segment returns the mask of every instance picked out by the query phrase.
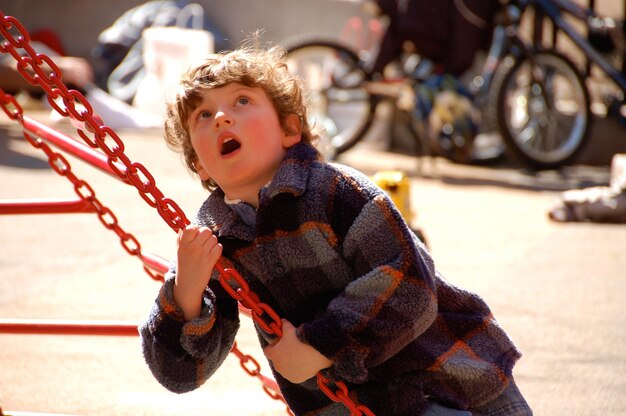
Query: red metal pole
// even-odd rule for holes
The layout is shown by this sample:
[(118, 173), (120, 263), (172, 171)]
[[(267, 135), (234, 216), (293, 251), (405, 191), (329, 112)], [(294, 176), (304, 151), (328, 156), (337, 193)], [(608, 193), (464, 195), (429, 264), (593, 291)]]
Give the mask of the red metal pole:
[(138, 323), (124, 321), (62, 320), (9, 319), (0, 319), (0, 333), (11, 334), (39, 334), (62, 335), (94, 335), (101, 336), (105, 335), (116, 336), (138, 336)]
[(148, 253), (141, 253), (141, 258), (143, 263), (145, 267), (156, 273), (163, 278), (169, 268), (169, 262), (162, 257), (154, 254)]
[[(127, 184), (132, 184), (124, 179), (120, 178), (118, 174), (109, 166), (107, 156), (72, 138), (45, 125), (28, 116), (24, 115), (23, 120), (24, 129), (28, 131), (58, 148), (80, 159), (101, 170), (119, 180)], [(123, 165), (119, 169), (123, 174), (126, 169)]]
[(0, 215), (23, 214), (48, 214), (71, 213), (92, 213), (96, 211), (91, 204), (86, 201), (79, 199), (71, 200), (49, 199), (29, 199), (13, 200), (5, 199), (0, 201)]

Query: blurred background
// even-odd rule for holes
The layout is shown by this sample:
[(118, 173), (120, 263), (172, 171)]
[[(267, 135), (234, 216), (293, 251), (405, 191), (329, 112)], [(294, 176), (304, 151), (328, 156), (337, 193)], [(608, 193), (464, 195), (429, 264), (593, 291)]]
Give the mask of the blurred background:
[[(524, 354), (513, 373), (536, 415), (626, 415), (626, 309), (626, 217), (626, 159), (626, 126), (620, 113), (620, 90), (598, 68), (587, 68), (585, 55), (564, 35), (556, 41), (557, 50), (573, 63), (590, 96), (588, 141), (575, 158), (557, 167), (537, 168), (508, 150), (499, 134), (485, 128), (477, 121), (468, 154), (466, 145), (458, 146), (459, 153), (447, 152), (441, 134), (432, 134), (432, 120), (417, 111), (425, 94), (434, 98), (442, 89), (430, 83), (448, 73), (424, 55), (415, 60), (416, 45), (402, 44), (402, 60), (375, 71), (375, 57), (389, 49), (380, 46), (390, 18), (377, 9), (355, 0), (199, 0), (201, 20), (191, 11), (182, 27), (202, 27), (203, 35), (180, 35), (179, 48), (169, 50), (160, 32), (142, 37), (147, 22), (158, 14), (155, 8), (129, 18), (128, 11), (146, 2), (125, 0), (0, 0), (0, 12), (17, 18), (55, 60), (70, 56), (63, 77), (86, 95), (106, 124), (118, 131), (130, 159), (146, 165), (160, 189), (191, 217), (207, 194), (186, 171), (180, 157), (167, 149), (162, 139), (160, 111), (171, 73), (152, 71), (173, 55), (186, 62), (205, 52), (236, 47), (254, 31), (263, 29), (261, 40), (291, 47), (297, 68), (296, 51), (321, 50), (344, 73), (332, 72), (329, 78), (341, 97), (354, 90), (378, 104), (366, 107), (372, 123), (351, 147), (339, 151), (329, 132), (344, 128), (343, 120), (354, 121), (360, 104), (317, 112), (320, 97), (331, 100), (320, 67), (306, 66), (305, 74), (318, 124), (326, 129), (331, 158), (364, 171), (390, 192), (413, 229), (422, 233), (439, 269), (448, 280), (482, 295)], [(284, 406), (268, 398), (256, 379), (247, 376), (234, 356), (199, 390), (182, 396), (169, 393), (155, 381), (142, 360), (138, 337), (0, 334), (0, 406), (7, 414), (126, 415), (285, 415)], [(125, 253), (115, 233), (105, 229), (94, 214), (16, 215), (0, 215), (0, 322), (9, 319), (114, 320), (137, 324), (145, 318), (160, 285), (143, 272), (141, 262)], [(71, 184), (51, 170), (47, 157), (24, 139), (21, 126), (0, 112), (0, 209), (4, 200), (76, 197)], [(175, 257), (175, 235), (154, 210), (140, 198), (135, 190), (72, 156), (72, 170), (91, 184), (101, 201), (114, 212), (123, 228), (137, 237), (144, 251), (170, 259)], [(9, 84), (11, 72), (0, 75), (0, 88), (17, 96), (27, 115), (80, 142), (74, 126), (53, 111), (43, 95), (27, 85)], [(158, 78), (129, 90), (122, 76), (111, 82), (111, 75), (135, 43), (120, 49), (103, 48), (103, 37), (122, 39), (130, 33), (145, 42), (134, 62)], [(454, 102), (481, 79), (490, 39), (473, 54), (473, 63), (453, 73)], [(625, 3), (614, 0), (595, 0), (593, 9), (623, 29)], [(244, 318), (238, 344), (268, 371), (248, 319)], [(519, 32), (532, 46), (532, 12), (522, 12)], [(620, 71), (624, 56), (618, 40), (615, 49), (601, 54)], [(591, 18), (570, 21), (588, 39)], [(471, 103), (472, 112), (499, 107), (490, 95), (486, 104)], [(335, 42), (349, 49), (347, 54), (335, 45), (319, 49), (320, 42)], [(457, 6), (457, 0), (431, 3)], [(570, 68), (558, 60), (555, 69)], [(577, 6), (589, 6), (588, 1), (576, 0)], [(122, 75), (135, 75), (132, 65)], [(467, 0), (470, 6), (490, 3)], [(522, 92), (508, 101), (519, 103)], [(476, 156), (477, 142), (485, 153)], [(578, 107), (578, 113), (584, 115), (588, 107)], [(149, 2), (155, 7), (169, 2)], [(168, 26), (176, 25), (167, 14)]]

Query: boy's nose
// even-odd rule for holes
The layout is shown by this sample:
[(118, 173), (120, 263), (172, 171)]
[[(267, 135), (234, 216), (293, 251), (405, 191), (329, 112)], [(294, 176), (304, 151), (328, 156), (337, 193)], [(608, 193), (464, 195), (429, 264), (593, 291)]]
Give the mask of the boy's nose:
[(214, 127), (217, 129), (221, 128), (227, 125), (231, 125), (233, 124), (233, 120), (232, 119), (228, 114), (223, 111), (217, 111), (214, 117), (215, 122), (214, 123)]

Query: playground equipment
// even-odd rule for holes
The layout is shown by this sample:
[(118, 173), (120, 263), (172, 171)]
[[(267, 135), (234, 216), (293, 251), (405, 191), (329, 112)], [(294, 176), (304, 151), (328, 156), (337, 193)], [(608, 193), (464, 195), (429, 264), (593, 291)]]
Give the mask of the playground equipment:
[[(156, 185), (155, 179), (145, 167), (139, 163), (131, 161), (125, 153), (124, 143), (112, 129), (105, 125), (82, 94), (75, 90), (69, 90), (63, 82), (61, 72), (52, 59), (45, 55), (36, 53), (30, 44), (30, 35), (16, 18), (4, 15), (0, 10), (0, 32), (6, 40), (0, 44), (0, 53), (8, 53), (15, 59), (19, 73), (31, 84), (41, 87), (47, 95), (48, 103), (61, 115), (69, 118), (85, 145), (48, 127), (25, 115), (23, 109), (14, 97), (0, 89), (0, 106), (8, 117), (21, 125), (24, 137), (31, 145), (45, 153), (53, 170), (60, 175), (67, 177), (74, 186), (78, 199), (68, 200), (0, 202), (0, 214), (96, 212), (104, 227), (115, 232), (119, 236), (121, 245), (130, 255), (138, 257), (144, 263), (144, 269), (153, 279), (162, 281), (167, 268), (167, 262), (157, 256), (143, 253), (137, 239), (122, 228), (113, 212), (98, 199), (92, 187), (73, 173), (70, 164), (63, 155), (51, 149), (50, 144), (81, 159), (127, 184), (135, 187), (143, 200), (157, 211), (163, 220), (176, 232), (188, 225), (189, 221), (178, 205), (173, 200), (166, 198)], [(98, 335), (137, 335), (136, 324), (113, 322), (67, 322), (0, 320), (0, 333)], [(225, 268), (221, 259), (216, 266), (220, 273), (220, 281), (225, 290), (240, 303), (241, 308), (249, 313), (256, 324), (268, 333), (282, 337), (281, 319), (268, 305), (258, 300), (258, 296), (251, 291), (245, 281), (234, 269)], [(344, 404), (354, 416), (374, 415), (368, 408), (353, 401), (345, 384), (340, 381), (334, 382), (317, 373), (318, 387), (332, 400)], [(267, 394), (275, 400), (284, 400), (274, 380), (261, 374), (259, 364), (254, 358), (239, 351), (235, 343), (232, 351), (240, 360), (241, 367), (250, 375), (260, 379)]]
[[(412, 225), (415, 214), (412, 208), (410, 194), (411, 191), (410, 182), (405, 172), (398, 170), (384, 170), (376, 173), (372, 179), (377, 185), (387, 192), (405, 220)], [(411, 225), (411, 229), (424, 244), (428, 246), (425, 234), (421, 229)]]

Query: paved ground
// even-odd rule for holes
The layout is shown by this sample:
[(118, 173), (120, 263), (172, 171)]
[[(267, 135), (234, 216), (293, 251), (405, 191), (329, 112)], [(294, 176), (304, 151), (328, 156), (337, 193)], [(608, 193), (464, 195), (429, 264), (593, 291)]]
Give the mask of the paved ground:
[[(370, 173), (380, 169), (401, 168), (411, 173), (414, 224), (424, 230), (438, 267), (448, 279), (483, 296), (524, 354), (514, 372), (536, 415), (626, 416), (626, 226), (594, 224), (560, 224), (548, 221), (546, 213), (557, 201), (561, 190), (609, 183), (608, 167), (575, 167), (534, 176), (512, 166), (476, 167), (453, 165), (443, 161), (423, 165), (422, 176), (415, 176), (417, 159), (358, 147), (342, 160)], [(266, 397), (255, 380), (244, 374), (233, 356), (208, 383), (196, 392), (179, 396), (168, 392), (155, 382), (142, 359), (138, 338), (0, 334), (0, 406), (4, 409), (97, 416), (235, 415), (284, 415), (283, 407)], [(159, 286), (148, 278), (137, 260), (127, 255), (112, 232), (106, 230), (93, 214), (0, 216), (0, 318), (113, 319), (137, 321), (144, 320)], [(0, 198), (73, 197), (71, 186), (50, 169), (40, 153), (25, 143), (2, 116), (0, 120)], [(170, 258), (174, 256), (174, 234), (134, 190), (71, 158), (76, 174), (90, 181), (99, 198), (117, 214), (120, 224), (139, 238), (144, 250)], [(178, 156), (167, 151), (157, 131), (139, 133), (121, 132), (130, 158), (148, 166), (165, 195), (176, 200), (190, 216), (205, 195), (186, 173)], [(239, 338), (240, 348), (263, 360), (248, 323)]]

